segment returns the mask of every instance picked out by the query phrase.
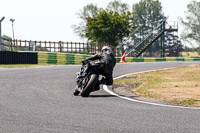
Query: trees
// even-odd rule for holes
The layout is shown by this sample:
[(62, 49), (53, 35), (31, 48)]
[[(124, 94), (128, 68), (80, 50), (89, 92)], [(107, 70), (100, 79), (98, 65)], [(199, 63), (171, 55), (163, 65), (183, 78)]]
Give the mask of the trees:
[[(123, 3), (119, 0), (114, 1), (109, 3), (105, 9), (99, 8), (96, 5), (90, 4), (84, 7), (83, 10), (80, 10), (79, 17), (82, 21), (82, 23), (74, 29), (80, 36), (86, 38), (92, 42), (97, 42), (100, 44), (106, 44), (115, 46), (119, 45), (124, 38), (126, 44), (121, 46), (128, 51), (134, 48), (133, 44), (137, 44), (142, 41), (145, 37), (151, 33), (156, 33), (152, 31), (156, 27), (166, 18), (162, 10), (161, 2), (158, 0), (141, 0), (137, 3), (132, 5), (132, 11), (129, 11), (129, 4)], [(146, 51), (149, 52), (145, 55), (152, 56), (152, 52), (157, 52), (156, 57), (161, 51), (161, 40), (154, 41), (154, 45), (150, 46)], [(140, 32), (135, 33), (134, 29), (142, 24), (146, 25), (140, 29)], [(159, 30), (161, 28), (156, 28)], [(134, 32), (134, 34), (129, 34)], [(177, 48), (176, 46), (172, 48)], [(131, 37), (127, 36), (131, 35)]]
[(182, 51), (183, 51), (183, 47), (182, 43), (178, 37), (179, 36), (172, 34), (174, 33), (168, 33), (168, 31), (166, 35), (165, 33), (165, 37), (166, 47), (165, 46), (167, 53), (166, 57), (167, 56), (173, 57), (176, 56), (174, 57), (180, 56)]
[(124, 3), (123, 4), (120, 0), (116, 0), (114, 1), (109, 3), (107, 7), (105, 9), (99, 8), (95, 5), (91, 4), (85, 6), (82, 11), (81, 9), (78, 15), (81, 20), (81, 24), (80, 22), (78, 26), (73, 26), (75, 33), (77, 33), (80, 37), (85, 38), (92, 42), (97, 42), (101, 44), (106, 44), (116, 46), (119, 44), (123, 37), (128, 36), (133, 27), (131, 26), (133, 25), (132, 21), (133, 19), (132, 14), (128, 9), (128, 5)]
[(119, 13), (120, 14), (125, 11), (128, 11), (129, 9), (129, 5), (125, 3), (123, 3), (119, 0), (114, 0), (116, 1), (113, 1), (109, 3), (108, 4), (106, 8), (106, 11), (114, 11)]
[(98, 14), (99, 10), (100, 9), (96, 6), (98, 5), (95, 5), (91, 3), (92, 4), (89, 4), (83, 7), (83, 9), (79, 11), (78, 15), (77, 13), (78, 17), (81, 19), (81, 23), (80, 21), (79, 25), (72, 25), (73, 30), (74, 28), (74, 33), (75, 33), (82, 38), (86, 38), (86, 26), (88, 19), (88, 18), (92, 18)]
[(200, 47), (200, 2), (194, 1), (193, 1), (187, 5), (186, 18), (186, 20), (183, 20), (183, 18), (180, 18), (181, 22), (185, 27), (185, 28), (182, 33), (181, 36), (181, 38), (185, 41), (186, 41), (191, 44), (192, 44), (192, 41), (195, 41)]
[(133, 27), (132, 28), (132, 24), (131, 20), (132, 20), (131, 12), (127, 11), (128, 12), (122, 11), (120, 15), (118, 12), (114, 11), (108, 11), (101, 9), (98, 14), (94, 17), (92, 18), (88, 18), (87, 28), (86, 33), (86, 37), (93, 42), (97, 42), (101, 44), (106, 44), (116, 46), (122, 41), (123, 37), (128, 36)]
[(159, 0), (142, 0), (138, 3), (134, 4), (133, 3), (132, 12), (134, 12), (135, 18), (136, 18), (134, 22), (135, 25), (144, 24), (146, 26), (146, 30), (148, 29), (152, 29), (153, 27), (158, 25), (162, 20), (166, 18), (164, 15), (163, 11), (162, 10), (161, 2), (159, 2)]

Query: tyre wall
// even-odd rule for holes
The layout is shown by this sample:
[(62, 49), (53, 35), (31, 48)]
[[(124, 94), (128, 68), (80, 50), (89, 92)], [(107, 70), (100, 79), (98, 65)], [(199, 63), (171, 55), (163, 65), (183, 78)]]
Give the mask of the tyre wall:
[[(126, 57), (125, 60), (127, 62), (154, 62), (169, 61), (200, 61), (200, 57), (183, 57), (185, 58), (181, 57), (173, 57), (159, 58), (138, 58), (130, 57)], [(116, 57), (116, 62), (120, 62), (120, 57)]]
[[(0, 64), (48, 64), (67, 65), (76, 65), (81, 64), (81, 60), (90, 56), (92, 55), (82, 54), (77, 54), (63, 53), (37, 52), (18, 52), (4, 51), (0, 51)], [(186, 58), (179, 57), (175, 57), (157, 58), (142, 58), (126, 57), (126, 62), (151, 62), (170, 61), (200, 61), (200, 57), (184, 57)], [(120, 62), (121, 58), (122, 57), (116, 57), (116, 62)]]
[(38, 58), (37, 53), (23, 52), (18, 52), (4, 51), (0, 51), (0, 64), (37, 64), (38, 62)]

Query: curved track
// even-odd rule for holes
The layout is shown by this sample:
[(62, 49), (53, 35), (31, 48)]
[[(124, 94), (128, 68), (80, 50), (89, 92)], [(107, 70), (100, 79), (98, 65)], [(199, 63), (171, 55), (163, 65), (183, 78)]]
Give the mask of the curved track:
[[(100, 91), (91, 93), (91, 96), (87, 98), (83, 98), (79, 96), (75, 97), (72, 94), (75, 84), (75, 73), (79, 70), (80, 66), (51, 66), (53, 67), (28, 68), (0, 69), (0, 132), (5, 133), (25, 133), (29, 132), (44, 133), (87, 133), (120, 133), (147, 132), (158, 133), (163, 132), (198, 133), (200, 130), (200, 114), (199, 110), (186, 109), (180, 108), (170, 108), (145, 104), (124, 100), (109, 94), (102, 89)], [(200, 64), (200, 62), (164, 62), (158, 63), (135, 63), (117, 64), (114, 73), (114, 77), (129, 73), (136, 72), (158, 69), (195, 64)]]

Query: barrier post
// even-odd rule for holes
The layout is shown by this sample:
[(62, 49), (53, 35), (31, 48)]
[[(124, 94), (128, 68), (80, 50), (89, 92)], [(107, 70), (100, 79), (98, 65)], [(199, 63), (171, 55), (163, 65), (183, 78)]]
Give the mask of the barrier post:
[(6, 17), (2, 17), (2, 19), (0, 21), (0, 51), (2, 51), (2, 45), (1, 40), (2, 42), (1, 35), (1, 23), (5, 18)]

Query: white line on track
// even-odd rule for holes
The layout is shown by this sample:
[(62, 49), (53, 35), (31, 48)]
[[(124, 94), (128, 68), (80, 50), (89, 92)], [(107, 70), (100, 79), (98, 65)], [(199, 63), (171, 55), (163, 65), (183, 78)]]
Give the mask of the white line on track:
[[(109, 87), (105, 85), (103, 85), (104, 92), (105, 91), (109, 93), (114, 96), (127, 100), (134, 102), (146, 104), (157, 106), (159, 106), (173, 108), (189, 109), (195, 109), (200, 110), (200, 108), (196, 107), (187, 107), (181, 106), (169, 105), (154, 103), (142, 101), (138, 100), (123, 96), (120, 95), (115, 93), (107, 88)], [(149, 72), (156, 71), (158, 70), (150, 70), (148, 71), (144, 71), (135, 73), (131, 73), (119, 76), (114, 78), (114, 80), (117, 79), (128, 76), (129, 75), (140, 73), (144, 73)], [(160, 70), (164, 70), (171, 69), (173, 68), (167, 68), (163, 69), (157, 69)], [(195, 65), (190, 65), (193, 66)]]

